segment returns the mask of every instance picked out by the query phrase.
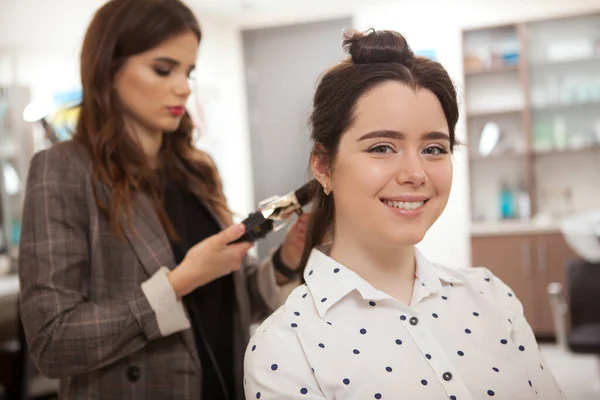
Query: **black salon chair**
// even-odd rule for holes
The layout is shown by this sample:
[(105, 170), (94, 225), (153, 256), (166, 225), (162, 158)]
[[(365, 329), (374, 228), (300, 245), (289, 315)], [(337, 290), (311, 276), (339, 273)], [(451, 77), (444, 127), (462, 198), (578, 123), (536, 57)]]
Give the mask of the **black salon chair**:
[(597, 354), (600, 358), (600, 264), (592, 264), (579, 260), (568, 262), (566, 269), (566, 301), (562, 294), (562, 286), (558, 283), (552, 283), (547, 287), (552, 310), (558, 344), (574, 353)]
[(568, 346), (570, 350), (576, 353), (591, 353), (600, 355), (600, 264), (591, 264), (580, 261), (574, 261), (569, 264), (567, 268), (567, 276), (569, 299), (570, 323), (571, 327), (568, 336)]

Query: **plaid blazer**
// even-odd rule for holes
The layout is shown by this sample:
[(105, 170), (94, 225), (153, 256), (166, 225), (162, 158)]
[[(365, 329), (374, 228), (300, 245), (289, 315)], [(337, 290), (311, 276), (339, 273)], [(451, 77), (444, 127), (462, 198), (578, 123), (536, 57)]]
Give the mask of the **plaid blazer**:
[[(193, 336), (184, 313), (178, 325), (168, 321), (177, 317), (178, 306), (171, 288), (165, 287), (166, 273), (160, 278), (160, 270), (172, 269), (175, 265), (170, 243), (148, 198), (144, 196), (138, 197), (132, 208), (131, 225), (135, 234), (128, 228), (125, 242), (112, 234), (108, 222), (96, 206), (91, 177), (91, 160), (85, 148), (76, 142), (69, 141), (37, 153), (31, 161), (24, 204), (19, 259), (20, 295), (21, 315), (29, 347), (36, 366), (48, 377), (60, 379), (60, 399), (170, 399), (201, 399), (201, 368)], [(243, 357), (251, 323), (279, 307), (296, 284), (292, 283), (282, 288), (277, 286), (270, 258), (260, 265), (247, 258), (242, 268), (234, 273), (237, 306), (234, 314), (237, 399), (243, 399)], [(152, 281), (155, 293), (150, 298), (148, 289)], [(162, 307), (163, 318), (157, 310)]]

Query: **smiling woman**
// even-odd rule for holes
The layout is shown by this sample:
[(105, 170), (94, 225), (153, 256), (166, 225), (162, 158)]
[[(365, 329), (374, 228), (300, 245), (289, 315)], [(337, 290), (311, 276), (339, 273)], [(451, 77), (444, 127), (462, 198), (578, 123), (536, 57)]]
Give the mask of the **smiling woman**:
[[(311, 169), (323, 188), (314, 193), (314, 212), (309, 222), (303, 262), (305, 284), (294, 291), (285, 304), (259, 328), (245, 354), (246, 399), (476, 399), (497, 396), (504, 399), (564, 398), (541, 355), (520, 303), (509, 288), (485, 268), (451, 269), (431, 263), (415, 249), (445, 208), (450, 194), (453, 170), (452, 157), (458, 113), (456, 93), (450, 78), (440, 63), (414, 55), (402, 35), (391, 31), (348, 32), (344, 46), (351, 56), (324, 73), (315, 93), (311, 119), (314, 147), (311, 156)], [(325, 238), (332, 238), (331, 244), (321, 245)]]

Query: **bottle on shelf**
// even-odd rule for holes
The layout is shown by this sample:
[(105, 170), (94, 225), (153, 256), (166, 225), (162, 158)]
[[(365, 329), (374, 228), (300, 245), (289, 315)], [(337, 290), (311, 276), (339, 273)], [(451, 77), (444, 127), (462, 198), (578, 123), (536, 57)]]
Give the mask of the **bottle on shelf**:
[(500, 189), (499, 195), (500, 209), (500, 213), (501, 219), (513, 219), (516, 215), (515, 198), (515, 194), (511, 187), (505, 179), (501, 184)]
[(530, 200), (529, 194), (525, 185), (523, 181), (518, 185), (517, 194), (517, 199), (518, 217), (522, 220), (526, 220), (530, 219), (531, 215)]

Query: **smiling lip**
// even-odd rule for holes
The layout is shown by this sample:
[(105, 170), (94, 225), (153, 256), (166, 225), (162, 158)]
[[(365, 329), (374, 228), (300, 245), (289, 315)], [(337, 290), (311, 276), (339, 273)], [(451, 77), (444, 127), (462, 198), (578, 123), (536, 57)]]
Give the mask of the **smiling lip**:
[[(401, 217), (408, 218), (412, 219), (418, 217), (423, 211), (429, 199), (427, 197), (419, 196), (409, 196), (405, 195), (405, 196), (396, 197), (392, 198), (380, 199), (381, 203), (395, 215)], [(417, 208), (411, 209), (398, 207), (388, 204), (388, 202), (408, 202), (412, 203), (421, 202), (423, 203)], [(398, 200), (403, 199), (405, 200)]]
[(168, 107), (169, 112), (174, 116), (183, 116), (185, 113), (185, 107), (179, 106), (175, 107)]
[(390, 197), (383, 197), (379, 198), (383, 201), (386, 200), (390, 201), (403, 202), (411, 202), (426, 201), (431, 197), (420, 194), (404, 194), (402, 195)]

